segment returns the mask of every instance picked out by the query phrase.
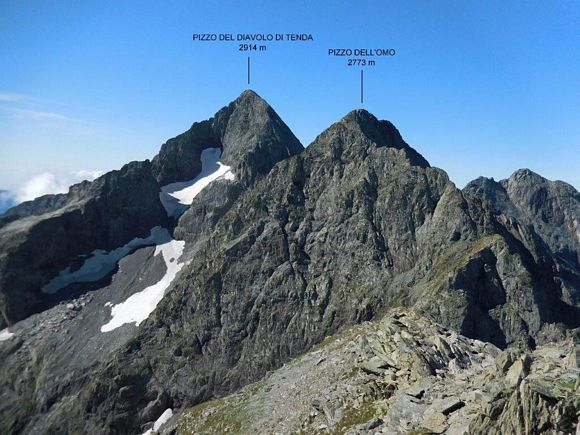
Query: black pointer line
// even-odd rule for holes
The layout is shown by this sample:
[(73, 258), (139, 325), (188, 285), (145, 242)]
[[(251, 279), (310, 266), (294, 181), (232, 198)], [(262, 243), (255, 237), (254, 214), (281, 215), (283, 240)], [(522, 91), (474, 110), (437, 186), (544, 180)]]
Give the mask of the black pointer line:
[(360, 92), (361, 104), (364, 103), (364, 73), (362, 69), (361, 68), (360, 81)]
[(248, 55), (247, 62), (247, 78), (248, 86), (250, 83), (250, 58)]

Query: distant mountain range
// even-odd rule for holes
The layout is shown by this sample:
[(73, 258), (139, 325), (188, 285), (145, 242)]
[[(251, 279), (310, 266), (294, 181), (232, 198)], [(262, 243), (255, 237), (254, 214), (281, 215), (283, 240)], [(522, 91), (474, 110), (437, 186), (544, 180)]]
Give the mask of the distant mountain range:
[(351, 111), (304, 148), (272, 108), (254, 92), (248, 91), (211, 117), (165, 143), (153, 161), (133, 162), (91, 181), (73, 185), (67, 194), (48, 195), (15, 206), (0, 216), (0, 344), (0, 430), (4, 433), (406, 433), (574, 433), (578, 420), (580, 390), (580, 194), (567, 183), (548, 180), (524, 168), (505, 180), (478, 178), (461, 190), (406, 142), (394, 125), (363, 110)]

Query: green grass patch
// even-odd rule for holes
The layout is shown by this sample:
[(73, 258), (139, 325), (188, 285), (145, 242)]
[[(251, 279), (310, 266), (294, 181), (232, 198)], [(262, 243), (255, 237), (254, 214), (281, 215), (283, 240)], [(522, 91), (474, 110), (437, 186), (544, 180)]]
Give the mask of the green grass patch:
[(357, 425), (363, 424), (367, 422), (375, 416), (377, 411), (374, 400), (368, 399), (370, 400), (365, 401), (357, 408), (350, 406), (345, 407), (341, 420), (333, 427), (331, 433), (337, 435), (345, 433), (349, 429)]

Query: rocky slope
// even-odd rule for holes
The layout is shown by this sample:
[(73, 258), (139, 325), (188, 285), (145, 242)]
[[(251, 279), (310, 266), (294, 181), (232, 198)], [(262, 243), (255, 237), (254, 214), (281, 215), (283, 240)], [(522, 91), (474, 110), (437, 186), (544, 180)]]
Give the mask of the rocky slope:
[[(183, 214), (158, 216), (186, 246), (181, 257), (163, 262), (153, 247), (141, 246), (126, 256), (109, 276), (89, 284), (75, 283), (66, 290), (72, 309), (63, 302), (19, 322), (5, 334), (16, 334), (0, 342), (0, 426), (5, 432), (108, 433), (144, 433), (173, 413), (168, 429), (178, 420), (181, 411), (197, 404), (203, 415), (190, 417), (183, 430), (210, 427), (213, 423), (202, 402), (233, 393), (341, 331), (383, 343), (383, 355), (356, 341), (347, 357), (342, 346), (328, 348), (319, 377), (329, 380), (339, 408), (327, 412), (321, 402), (314, 412), (298, 404), (287, 422), (263, 421), (277, 412), (264, 407), (261, 419), (238, 426), (244, 430), (300, 430), (305, 413), (318, 412), (306, 428), (311, 431), (331, 429), (442, 430), (506, 431), (516, 415), (538, 408), (543, 421), (523, 416), (524, 424), (568, 428), (579, 406), (575, 401), (544, 400), (536, 390), (506, 389), (506, 407), (489, 414), (498, 392), (486, 390), (485, 381), (502, 386), (510, 375), (491, 369), (501, 348), (513, 366), (512, 356), (565, 345), (571, 330), (580, 326), (578, 263), (573, 261), (579, 219), (578, 192), (558, 184), (518, 181), (500, 188), (481, 179), (460, 190), (404, 141), (395, 127), (363, 110), (353, 111), (319, 135), (307, 149), (303, 148), (273, 110), (253, 92), (246, 92), (210, 120), (194, 124), (189, 131), (165, 143), (154, 161), (137, 164), (146, 167), (156, 211), (160, 206), (160, 189), (168, 184), (194, 179), (202, 170), (202, 156), (207, 148), (219, 148), (221, 165), (227, 165), (234, 178), (212, 182), (193, 198)], [(43, 228), (47, 216), (79, 211), (70, 194), (46, 199), (12, 210), (0, 232), (0, 244), (13, 245), (6, 258), (19, 259), (37, 225)], [(154, 311), (137, 326), (132, 322), (103, 335), (102, 328), (111, 310), (164, 276), (179, 261), (179, 271)], [(382, 376), (384, 367), (350, 373), (353, 362), (372, 361), (398, 349), (397, 334), (413, 344), (393, 367), (397, 388), (385, 387), (383, 379), (369, 381), (373, 401), (393, 401), (392, 408), (349, 406), (352, 392), (344, 373), (353, 374), (354, 389), (369, 390), (365, 376)], [(481, 381), (482, 398), (460, 398), (464, 405), (441, 408), (446, 391), (454, 394), (465, 379)], [(405, 410), (410, 399), (397, 391), (419, 380), (426, 382), (431, 392)], [(408, 306), (424, 317), (405, 312), (383, 321), (349, 329), (363, 322), (380, 319), (395, 306)], [(24, 285), (3, 303), (8, 306), (39, 290)], [(526, 358), (520, 363), (539, 377), (548, 363), (532, 366)], [(215, 416), (239, 408), (234, 395)], [(432, 343), (420, 330), (435, 331), (444, 343)], [(553, 379), (569, 376), (560, 360)], [(39, 273), (38, 282), (45, 281), (59, 269)], [(21, 263), (18, 270), (37, 272), (36, 265)], [(100, 204), (101, 194), (81, 196)], [(61, 264), (74, 262), (63, 249)], [(75, 234), (76, 225), (67, 225), (65, 234)], [(41, 234), (41, 243), (51, 240), (48, 232)], [(497, 425), (489, 417), (505, 414)], [(341, 361), (334, 369), (324, 362)], [(92, 189), (95, 182), (79, 189)]]
[(22, 319), (53, 304), (59, 300), (41, 293), (40, 288), (61, 270), (78, 261), (79, 256), (86, 255), (97, 249), (111, 250), (148, 233), (152, 227), (171, 224), (159, 200), (159, 193), (161, 186), (178, 181), (184, 181), (195, 178), (201, 170), (200, 155), (204, 149), (214, 147), (222, 149), (222, 162), (232, 165), (238, 181), (231, 183), (215, 183), (220, 192), (204, 192), (204, 199), (197, 201), (177, 233), (180, 239), (189, 232), (200, 233), (216, 222), (244, 188), (250, 186), (280, 160), (300, 152), (303, 147), (270, 106), (252, 91), (246, 91), (236, 100), (219, 111), (209, 120), (194, 124), (189, 130), (164, 144), (152, 162), (132, 162), (118, 171), (109, 172), (91, 183), (85, 182), (72, 186), (68, 194), (48, 195), (21, 204), (0, 215), (0, 328)]
[[(531, 253), (536, 257), (543, 255), (550, 256), (554, 266), (558, 271), (558, 277), (564, 299), (569, 305), (580, 306), (580, 220), (580, 194), (570, 185), (561, 181), (550, 181), (529, 170), (525, 169), (517, 171), (508, 179), (498, 182), (482, 177), (468, 184), (463, 192), (478, 197), (497, 215), (503, 215), (506, 227), (524, 227), (530, 234), (529, 238), (538, 240), (533, 244), (527, 243)], [(535, 248), (534, 244), (547, 245), (547, 249)]]
[[(183, 216), (169, 217), (160, 200), (160, 190), (164, 183), (194, 179), (202, 169), (200, 157), (206, 148), (219, 148), (224, 162), (234, 155), (238, 163), (230, 163), (235, 175), (233, 180), (216, 180), (203, 189), (201, 201), (195, 198), (191, 207), (203, 212), (204, 222), (198, 222), (193, 228), (200, 234), (206, 233), (245, 188), (250, 187), (279, 160), (303, 150), (301, 145), (268, 104), (253, 92), (247, 91), (208, 121), (194, 124), (189, 131), (167, 142), (153, 162), (135, 162), (93, 181), (72, 186), (68, 194), (45, 196), (13, 208), (3, 215), (0, 231), (0, 297), (0, 304), (7, 322), (27, 317), (4, 331), (0, 341), (0, 432), (41, 432), (46, 430), (53, 413), (65, 406), (87, 379), (88, 375), (107, 359), (108, 355), (129, 340), (136, 328), (133, 322), (105, 334), (101, 327), (110, 320), (113, 307), (163, 281), (167, 269), (152, 240), (127, 249), (122, 246), (131, 239), (147, 235), (153, 227), (161, 225), (179, 232)], [(111, 252), (126, 249), (124, 256), (109, 274), (84, 282), (72, 282), (53, 294), (43, 293), (40, 288), (71, 264), (73, 273), (88, 263), (86, 254), (97, 248)], [(162, 177), (164, 165), (180, 161), (179, 173), (169, 180)], [(190, 235), (180, 262), (194, 255), (196, 236)], [(201, 137), (206, 125), (216, 124), (214, 138)], [(183, 146), (193, 157), (188, 160), (179, 155)]]
[(514, 344), (532, 348), (541, 337), (561, 338), (566, 328), (579, 326), (578, 308), (563, 301), (549, 255), (534, 245), (541, 257), (534, 257), (526, 246), (526, 233), (512, 234), (503, 221), (476, 198), (462, 193), (450, 182), (444, 172), (431, 166), (414, 150), (408, 146), (390, 123), (378, 120), (365, 111), (354, 111), (320, 135), (302, 154), (279, 163), (256, 187), (244, 193), (218, 224), (152, 317), (140, 328), (131, 343), (114, 354), (83, 392), (79, 404), (83, 424), (113, 432), (138, 431), (147, 420), (143, 413), (164, 396), (167, 407), (175, 409), (235, 391), (346, 326), (372, 319), (394, 305), (409, 304), (468, 337), (490, 341), (501, 347)]
[[(152, 175), (150, 161), (129, 163), (120, 170), (109, 172), (91, 183), (85, 182), (72, 187), (67, 195), (58, 195), (53, 198), (42, 197), (30, 203), (18, 206), (16, 211), (18, 218), (0, 228), (0, 310), (4, 324), (10, 324), (50, 305), (55, 298), (41, 292), (41, 287), (60, 271), (83, 255), (97, 249), (111, 250), (136, 237), (143, 236), (153, 227), (168, 222), (167, 216), (158, 199), (159, 186)], [(9, 217), (15, 216), (9, 211)]]
[(171, 430), (176, 426), (178, 434), (254, 433), (371, 434), (489, 434), (574, 433), (579, 417), (577, 413), (580, 408), (580, 331), (572, 332), (564, 342), (539, 347), (532, 352), (502, 351), (491, 344), (466, 338), (412, 312), (398, 309), (391, 312), (379, 321), (367, 322), (347, 329), (335, 336), (330, 337), (304, 355), (288, 362), (284, 366), (232, 395), (200, 404), (184, 412), (182, 416), (165, 425), (164, 429)]
[(570, 185), (561, 181), (550, 181), (527, 169), (517, 170), (509, 179), (496, 182), (492, 179), (481, 177), (465, 186), (464, 191), (476, 196), (485, 201), (495, 213), (506, 215), (517, 220), (522, 224), (532, 226), (537, 234), (541, 237), (555, 255), (577, 266), (580, 260), (578, 256), (580, 249), (580, 223), (578, 219), (580, 212), (580, 194)]

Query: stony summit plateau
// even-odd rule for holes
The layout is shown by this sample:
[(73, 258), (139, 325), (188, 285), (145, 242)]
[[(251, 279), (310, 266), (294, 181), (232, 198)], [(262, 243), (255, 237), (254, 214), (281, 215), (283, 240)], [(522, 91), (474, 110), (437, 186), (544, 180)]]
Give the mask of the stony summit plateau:
[(12, 207), (0, 216), (0, 434), (377, 434), (578, 434), (580, 403), (580, 194), (570, 185), (521, 168), (502, 181), (480, 177), (461, 190), (405, 141), (393, 124), (356, 109), (324, 131), (305, 149), (268, 103), (252, 91), (246, 91), (210, 119), (194, 123), (189, 130), (167, 141), (151, 161), (134, 161), (91, 182), (72, 185), (67, 194), (47, 195)]

